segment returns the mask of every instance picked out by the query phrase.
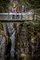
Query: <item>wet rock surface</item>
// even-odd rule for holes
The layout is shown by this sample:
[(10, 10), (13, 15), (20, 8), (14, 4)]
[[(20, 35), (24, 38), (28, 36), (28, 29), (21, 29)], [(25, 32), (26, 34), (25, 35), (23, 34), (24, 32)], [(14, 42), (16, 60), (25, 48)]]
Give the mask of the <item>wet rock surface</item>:
[[(32, 22), (30, 23), (30, 22), (29, 23), (20, 23), (20, 24), (16, 23), (16, 27), (14, 27), (14, 23), (7, 23), (7, 25), (6, 25), (7, 34), (4, 33), (4, 31), (1, 32), (0, 34), (0, 41), (2, 40), (2, 46), (0, 46), (0, 47), (2, 47), (2, 50), (0, 50), (0, 51), (2, 51), (3, 53), (0, 53), (0, 56), (2, 54), (2, 57), (0, 57), (0, 60), (2, 59), (4, 59), (4, 60), (31, 60), (32, 59), (33, 60), (34, 59), (34, 60), (37, 60), (37, 59), (40, 60), (39, 56), (40, 57), (40, 28), (38, 28), (39, 25), (35, 25), (35, 26), (33, 24), (36, 24)], [(4, 59), (4, 56), (5, 56), (5, 59)], [(2, 38), (1, 38), (2, 35)], [(1, 44), (1, 41), (0, 44)], [(5, 51), (5, 54), (4, 54)], [(5, 39), (5, 38), (7, 38)], [(18, 24), (18, 25), (17, 24)], [(3, 40), (2, 39), (3, 39)], [(7, 39), (7, 40), (6, 39)], [(5, 40), (6, 40), (6, 41)], [(6, 44), (6, 45), (5, 44)], [(28, 56), (28, 57), (27, 57)]]

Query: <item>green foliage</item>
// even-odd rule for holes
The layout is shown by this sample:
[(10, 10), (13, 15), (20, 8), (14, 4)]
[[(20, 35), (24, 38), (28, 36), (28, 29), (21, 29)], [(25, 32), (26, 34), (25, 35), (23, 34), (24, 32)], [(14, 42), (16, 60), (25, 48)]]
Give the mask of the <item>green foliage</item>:
[(34, 26), (34, 30), (38, 32), (40, 32), (40, 22), (37, 22)]
[(33, 35), (34, 37), (34, 33), (40, 32), (40, 21), (34, 22), (33, 21), (31, 22), (27, 21), (29, 22), (24, 22), (23, 27), (24, 25), (24, 27), (28, 33), (28, 37), (29, 35), (32, 36)]
[(7, 4), (9, 3), (9, 0), (0, 0), (0, 5), (4, 7), (8, 5)]
[(0, 30), (3, 30), (3, 25), (4, 24), (0, 23)]
[(32, 8), (40, 8), (40, 0), (29, 0), (28, 2), (31, 4)]
[(11, 0), (0, 0), (0, 6), (1, 10), (4, 9), (3, 13), (5, 10), (6, 10), (10, 1)]
[(31, 4), (29, 4), (28, 0), (19, 0), (20, 3), (26, 7), (29, 8), (31, 7)]
[(40, 8), (40, 0), (20, 0), (20, 2), (26, 6), (28, 6), (30, 8)]

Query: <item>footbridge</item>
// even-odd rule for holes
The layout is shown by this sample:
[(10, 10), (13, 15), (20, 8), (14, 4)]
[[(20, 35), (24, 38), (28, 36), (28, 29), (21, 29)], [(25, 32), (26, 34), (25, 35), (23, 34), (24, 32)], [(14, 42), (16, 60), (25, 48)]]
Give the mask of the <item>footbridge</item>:
[(30, 12), (26, 12), (28, 13), (0, 13), (0, 21), (19, 21), (32, 20), (36, 20), (38, 17), (40, 20), (40, 16), (34, 15), (34, 13)]

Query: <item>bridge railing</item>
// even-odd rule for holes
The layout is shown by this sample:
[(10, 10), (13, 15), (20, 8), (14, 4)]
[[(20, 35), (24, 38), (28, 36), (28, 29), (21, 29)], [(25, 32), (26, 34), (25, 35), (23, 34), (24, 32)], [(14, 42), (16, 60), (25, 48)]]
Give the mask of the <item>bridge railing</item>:
[(0, 13), (0, 20), (33, 20), (33, 13), (31, 13), (27, 12), (29, 13)]

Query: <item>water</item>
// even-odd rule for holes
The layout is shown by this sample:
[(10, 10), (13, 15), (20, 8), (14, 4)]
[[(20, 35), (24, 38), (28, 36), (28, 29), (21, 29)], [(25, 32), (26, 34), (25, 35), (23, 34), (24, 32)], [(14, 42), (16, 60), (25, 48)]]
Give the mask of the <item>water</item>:
[(10, 37), (9, 37), (11, 40), (11, 56), (14, 57), (14, 55), (15, 49), (14, 51), (15, 45), (15, 31), (14, 24), (12, 23), (7, 23), (7, 26)]

